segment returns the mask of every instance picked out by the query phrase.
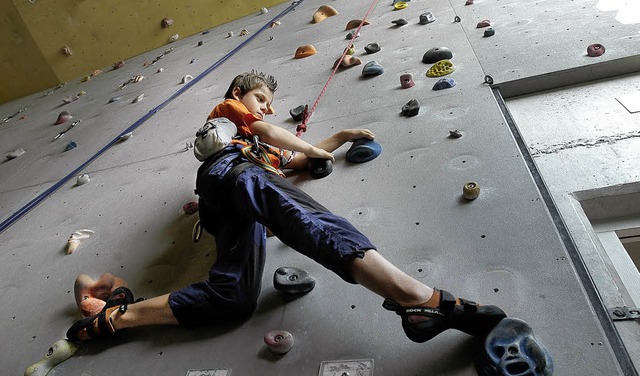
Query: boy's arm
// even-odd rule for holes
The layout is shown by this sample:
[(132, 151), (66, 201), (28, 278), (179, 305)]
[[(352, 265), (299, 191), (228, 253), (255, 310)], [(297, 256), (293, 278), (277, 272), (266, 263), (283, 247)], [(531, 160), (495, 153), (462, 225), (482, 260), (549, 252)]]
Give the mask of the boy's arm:
[(328, 151), (322, 148), (310, 144), (296, 136), (283, 128), (270, 124), (259, 119), (258, 121), (252, 122), (249, 126), (253, 134), (258, 135), (260, 140), (276, 147), (304, 153), (307, 157), (335, 160), (332, 154)]
[[(374, 139), (375, 135), (369, 129), (346, 129), (338, 132), (326, 139), (319, 142), (315, 146), (328, 152), (332, 152), (347, 142), (350, 142), (360, 138)], [(288, 169), (309, 169), (310, 157), (305, 154), (296, 154), (293, 160), (284, 167)]]

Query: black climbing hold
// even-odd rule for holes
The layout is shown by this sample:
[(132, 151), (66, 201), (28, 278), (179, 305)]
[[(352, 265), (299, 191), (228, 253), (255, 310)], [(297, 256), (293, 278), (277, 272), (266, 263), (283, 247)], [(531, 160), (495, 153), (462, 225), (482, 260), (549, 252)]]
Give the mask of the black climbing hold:
[(435, 90), (440, 90), (454, 87), (456, 84), (455, 80), (450, 78), (440, 78), (434, 85), (432, 89)]
[(279, 267), (274, 274), (273, 281), (275, 289), (287, 295), (301, 295), (310, 292), (315, 286), (316, 282), (306, 271), (293, 267)]
[(453, 131), (449, 131), (449, 137), (452, 138), (456, 138), (454, 139), (460, 138), (462, 137), (462, 133), (458, 130), (451, 130)]
[(382, 148), (380, 144), (374, 140), (372, 140), (365, 138), (361, 138), (356, 140), (355, 140), (349, 150), (347, 151), (346, 156), (347, 161), (354, 163), (362, 163), (367, 162), (374, 159), (380, 155), (382, 151)]
[(372, 54), (380, 51), (381, 49), (380, 45), (377, 43), (372, 43), (368, 44), (364, 47), (365, 51), (369, 54)]
[(493, 78), (489, 75), (485, 75), (484, 79), (484, 83), (491, 85), (495, 82), (494, 81)]
[(459, 16), (455, 16), (454, 18), (454, 22), (458, 23), (461, 22), (461, 18)]
[(346, 39), (350, 39), (348, 40), (354, 39), (360, 37), (360, 33), (355, 33), (355, 31), (353, 32), (351, 32), (347, 34)]
[(380, 75), (384, 73), (384, 69), (380, 64), (375, 61), (371, 61), (367, 63), (366, 63), (364, 67), (363, 66), (362, 75), (365, 76), (375, 76)]
[(484, 37), (489, 37), (495, 35), (495, 30), (493, 28), (489, 27), (490, 28), (485, 29), (484, 33)]
[(198, 44), (198, 46), (202, 46), (204, 44), (203, 41), (199, 41)]
[(331, 160), (327, 159), (316, 158), (312, 158), (310, 164), (311, 176), (316, 179), (324, 178), (325, 177), (332, 173), (332, 164)]
[(289, 112), (292, 117), (295, 121), (301, 121), (303, 120), (306, 107), (305, 105), (300, 105), (295, 108), (290, 110)]
[(424, 54), (422, 59), (423, 63), (432, 64), (437, 62), (441, 60), (450, 59), (453, 57), (452, 51), (446, 47), (434, 47), (429, 50)]
[(402, 107), (402, 115), (403, 115), (407, 117), (411, 117), (417, 115), (419, 112), (420, 107), (419, 102), (415, 99), (411, 99), (407, 104)]
[(419, 17), (419, 23), (422, 25), (424, 25), (435, 22), (436, 19), (434, 15), (430, 12), (428, 12), (421, 14)]
[(409, 23), (408, 22), (406, 19), (402, 18), (392, 21), (396, 26), (403, 26)]

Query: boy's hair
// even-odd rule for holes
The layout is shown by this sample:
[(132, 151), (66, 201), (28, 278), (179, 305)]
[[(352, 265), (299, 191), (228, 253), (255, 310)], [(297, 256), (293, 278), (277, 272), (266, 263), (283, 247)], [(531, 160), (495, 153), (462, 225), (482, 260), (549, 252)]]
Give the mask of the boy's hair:
[(235, 87), (239, 87), (242, 95), (246, 94), (250, 91), (263, 86), (269, 89), (272, 93), (276, 91), (277, 87), (277, 82), (273, 76), (253, 70), (251, 72), (247, 72), (239, 75), (234, 78), (225, 94), (225, 99), (233, 99), (233, 95), (232, 92)]

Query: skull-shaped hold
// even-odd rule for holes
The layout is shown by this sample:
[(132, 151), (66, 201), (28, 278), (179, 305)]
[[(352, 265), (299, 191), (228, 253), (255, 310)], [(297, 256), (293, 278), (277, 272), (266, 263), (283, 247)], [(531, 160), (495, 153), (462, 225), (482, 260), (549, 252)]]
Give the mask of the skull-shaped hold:
[(553, 364), (551, 356), (542, 343), (535, 338), (531, 326), (521, 319), (513, 318), (505, 318), (489, 333), (485, 340), (483, 348), (484, 356), (476, 364), (479, 376), (549, 376), (553, 374)]

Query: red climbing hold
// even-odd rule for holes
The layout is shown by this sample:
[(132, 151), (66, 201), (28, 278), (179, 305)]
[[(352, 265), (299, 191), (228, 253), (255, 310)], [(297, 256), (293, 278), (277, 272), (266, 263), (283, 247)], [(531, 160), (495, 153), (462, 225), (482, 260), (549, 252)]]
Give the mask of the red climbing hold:
[(605, 52), (605, 47), (601, 44), (592, 44), (588, 46), (587, 51), (587, 55), (591, 57), (597, 57), (603, 55)]
[(72, 117), (70, 113), (68, 113), (70, 112), (65, 110), (60, 113), (55, 123), (55, 125), (63, 124), (64, 123), (70, 119)]
[(199, 208), (199, 206), (197, 202), (190, 202), (186, 204), (183, 207), (184, 212), (188, 215), (194, 214), (194, 213), (198, 212)]

